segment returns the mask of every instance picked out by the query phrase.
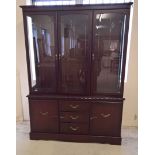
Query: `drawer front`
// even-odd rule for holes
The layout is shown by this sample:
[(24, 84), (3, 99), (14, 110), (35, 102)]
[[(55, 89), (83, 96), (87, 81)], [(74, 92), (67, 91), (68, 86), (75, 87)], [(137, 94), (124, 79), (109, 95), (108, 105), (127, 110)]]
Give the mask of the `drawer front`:
[(120, 103), (116, 104), (118, 103), (111, 104), (107, 103), (107, 104), (98, 103), (94, 104), (96, 103), (92, 104), (92, 110), (90, 116), (90, 130), (93, 135), (97, 135), (112, 136), (120, 136), (121, 130), (122, 112), (122, 104)]
[(60, 111), (88, 111), (89, 109), (89, 103), (88, 102), (80, 101), (61, 101), (60, 104)]
[(58, 106), (57, 101), (40, 100), (31, 100), (29, 101), (30, 105), (30, 112), (31, 126), (31, 130), (34, 132), (58, 132)]
[(79, 122), (83, 123), (84, 122), (88, 123), (89, 121), (89, 116), (87, 112), (83, 114), (84, 113), (76, 112), (61, 112), (60, 115), (60, 121), (63, 122)]
[(61, 123), (60, 128), (61, 133), (74, 134), (88, 134), (88, 124), (84, 124), (74, 123)]

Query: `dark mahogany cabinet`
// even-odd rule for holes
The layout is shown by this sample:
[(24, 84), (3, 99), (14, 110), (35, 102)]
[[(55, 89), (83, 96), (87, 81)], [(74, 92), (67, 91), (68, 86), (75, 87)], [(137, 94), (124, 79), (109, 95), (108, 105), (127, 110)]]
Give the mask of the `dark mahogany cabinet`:
[(97, 135), (114, 136), (114, 137), (121, 136), (120, 134), (122, 111), (122, 106), (121, 102), (110, 102), (112, 103), (102, 101), (97, 103), (94, 102), (92, 105), (92, 107), (90, 117), (90, 130), (91, 134)]
[(31, 130), (34, 132), (53, 132), (58, 133), (58, 117), (59, 119), (58, 112), (58, 105), (57, 101), (53, 101), (45, 100), (42, 101), (38, 100), (30, 100), (30, 112), (32, 124), (31, 125)]
[(23, 12), (25, 39), (26, 54), (27, 62), (29, 86), (29, 92), (28, 97), (29, 101), (30, 121), (31, 126), (30, 139), (56, 140), (82, 142), (95, 142), (115, 144), (121, 144), (121, 127), (122, 119), (124, 78), (125, 72), (126, 56), (128, 37), (130, 10), (132, 3), (126, 3), (122, 4), (83, 5), (61, 6), (21, 6)]

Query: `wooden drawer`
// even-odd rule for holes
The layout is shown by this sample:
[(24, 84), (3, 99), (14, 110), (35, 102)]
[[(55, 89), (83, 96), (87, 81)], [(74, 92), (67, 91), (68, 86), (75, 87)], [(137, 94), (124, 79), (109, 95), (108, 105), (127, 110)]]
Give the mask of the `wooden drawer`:
[(121, 103), (93, 103), (92, 106), (92, 108), (90, 116), (90, 130), (93, 135), (97, 135), (112, 136), (117, 136), (119, 137), (121, 132), (121, 128), (122, 114), (122, 108), (123, 104)]
[(31, 127), (31, 131), (34, 132), (58, 132), (58, 106), (57, 101), (41, 100), (29, 100), (30, 108), (30, 113)]
[(60, 115), (60, 121), (63, 122), (82, 122), (80, 123), (87, 122), (88, 124), (89, 120), (89, 115), (86, 111), (86, 113), (74, 112), (61, 112)]
[(61, 101), (59, 105), (60, 105), (60, 111), (88, 111), (89, 109), (89, 103), (88, 102), (80, 101)]
[(60, 131), (61, 133), (76, 134), (88, 134), (88, 124), (84, 124), (74, 123), (61, 123), (60, 127)]

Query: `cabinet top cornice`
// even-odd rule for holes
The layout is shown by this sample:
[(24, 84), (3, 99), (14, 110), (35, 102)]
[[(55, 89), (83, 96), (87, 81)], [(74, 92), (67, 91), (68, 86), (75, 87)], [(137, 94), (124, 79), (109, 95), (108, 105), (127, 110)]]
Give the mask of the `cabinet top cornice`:
[(98, 10), (105, 9), (103, 10), (118, 9), (130, 9), (130, 7), (133, 3), (131, 2), (129, 3), (123, 3), (107, 4), (89, 4), (85, 5), (81, 4), (73, 5), (63, 5), (47, 6), (42, 6), (28, 5), (20, 6), (23, 10), (24, 11), (54, 11), (58, 10), (59, 11), (64, 11), (62, 10), (66, 11), (69, 10), (67, 11), (83, 10)]

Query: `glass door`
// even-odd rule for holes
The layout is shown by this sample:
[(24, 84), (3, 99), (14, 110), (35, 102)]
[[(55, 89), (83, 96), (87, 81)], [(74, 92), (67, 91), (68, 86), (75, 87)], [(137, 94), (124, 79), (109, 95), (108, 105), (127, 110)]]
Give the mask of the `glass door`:
[(56, 48), (56, 35), (55, 30), (56, 32), (55, 25), (55, 15), (43, 15), (40, 14), (36, 15), (30, 15), (26, 17), (27, 21), (28, 33), (29, 56), (30, 63), (31, 81), (31, 87), (33, 92), (50, 92), (55, 93), (57, 88), (57, 76), (56, 71), (57, 63), (56, 59), (57, 53), (55, 46)]
[(89, 81), (90, 81), (88, 77), (89, 77), (90, 52), (91, 22), (91, 17), (88, 13), (80, 11), (81, 12), (73, 12), (65, 13), (61, 12), (59, 16), (60, 28), (59, 26), (60, 33), (59, 31), (60, 56), (59, 54), (60, 60), (60, 71), (61, 69), (60, 79), (61, 83), (60, 88), (61, 93), (66, 94), (86, 94), (88, 93)]
[(94, 32), (93, 34), (94, 44), (92, 55), (93, 72), (92, 75), (93, 94), (118, 93), (120, 93), (122, 81), (123, 59), (123, 54), (125, 37), (125, 33), (126, 15), (122, 13), (109, 13), (96, 11), (94, 15)]

